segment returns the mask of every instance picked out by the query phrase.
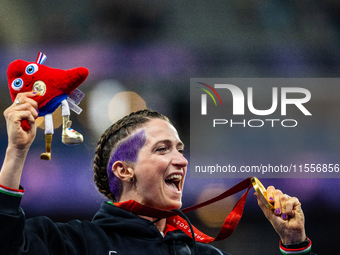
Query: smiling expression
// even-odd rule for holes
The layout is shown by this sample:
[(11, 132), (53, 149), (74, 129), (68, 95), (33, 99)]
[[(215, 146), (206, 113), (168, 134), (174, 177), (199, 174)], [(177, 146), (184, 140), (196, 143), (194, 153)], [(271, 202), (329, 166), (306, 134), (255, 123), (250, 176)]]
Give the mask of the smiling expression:
[(134, 174), (136, 179), (134, 200), (142, 204), (150, 206), (159, 209), (166, 210), (177, 209), (181, 207), (182, 203), (181, 201), (184, 181), (187, 169), (188, 161), (184, 158), (183, 153), (184, 145), (181, 141), (176, 130), (172, 125), (165, 121), (160, 119), (152, 119), (143, 126), (146, 137), (145, 145), (139, 150), (137, 161), (133, 168)]

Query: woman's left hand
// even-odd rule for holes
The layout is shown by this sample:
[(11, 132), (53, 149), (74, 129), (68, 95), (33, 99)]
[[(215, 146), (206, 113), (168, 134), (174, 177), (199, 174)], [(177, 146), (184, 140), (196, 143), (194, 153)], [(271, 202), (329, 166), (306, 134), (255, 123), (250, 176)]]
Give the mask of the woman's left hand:
[(267, 218), (271, 223), (276, 231), (279, 235), (283, 244), (287, 244), (305, 241), (306, 237), (305, 228), (305, 223), (304, 214), (301, 207), (301, 203), (299, 201), (296, 197), (291, 197), (285, 194), (283, 194), (281, 190), (276, 189), (272, 186), (269, 186), (266, 191), (267, 197), (269, 201), (274, 203), (274, 209), (269, 209), (261, 202), (256, 193), (254, 194), (257, 196), (259, 205), (262, 210)]

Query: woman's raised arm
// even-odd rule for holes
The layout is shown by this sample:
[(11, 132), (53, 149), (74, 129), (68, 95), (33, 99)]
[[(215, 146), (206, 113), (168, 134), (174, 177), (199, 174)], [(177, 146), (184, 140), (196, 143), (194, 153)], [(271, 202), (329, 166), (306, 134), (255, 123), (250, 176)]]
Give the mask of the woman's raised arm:
[[(4, 116), (6, 120), (8, 139), (8, 145), (5, 157), (0, 174), (0, 185), (10, 188), (17, 189), (19, 188), (24, 163), (30, 147), (35, 138), (36, 130), (35, 120), (38, 116), (37, 107), (38, 107), (37, 102), (31, 98), (40, 95), (35, 92), (19, 93), (14, 103), (4, 111)], [(21, 126), (21, 121), (25, 119), (29, 122), (30, 128), (28, 131), (23, 130)]]

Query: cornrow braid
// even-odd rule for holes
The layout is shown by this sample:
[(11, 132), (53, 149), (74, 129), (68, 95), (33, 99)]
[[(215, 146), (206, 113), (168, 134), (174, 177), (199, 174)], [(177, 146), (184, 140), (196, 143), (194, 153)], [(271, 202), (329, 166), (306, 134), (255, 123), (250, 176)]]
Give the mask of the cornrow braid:
[[(170, 123), (169, 119), (165, 116), (157, 112), (146, 109), (134, 112), (126, 116), (119, 120), (108, 128), (104, 133), (98, 142), (94, 159), (94, 180), (97, 186), (99, 192), (103, 194), (109, 199), (115, 202), (119, 199), (120, 195), (118, 191), (117, 194), (113, 194), (110, 189), (110, 182), (109, 177), (107, 173), (107, 169), (110, 158), (113, 153), (113, 149), (124, 139), (130, 135), (133, 131), (142, 126), (146, 123), (152, 119), (157, 118), (162, 119)], [(115, 184), (120, 186), (120, 182), (118, 178), (114, 176), (117, 179)], [(120, 187), (116, 187), (117, 190), (120, 190)]]

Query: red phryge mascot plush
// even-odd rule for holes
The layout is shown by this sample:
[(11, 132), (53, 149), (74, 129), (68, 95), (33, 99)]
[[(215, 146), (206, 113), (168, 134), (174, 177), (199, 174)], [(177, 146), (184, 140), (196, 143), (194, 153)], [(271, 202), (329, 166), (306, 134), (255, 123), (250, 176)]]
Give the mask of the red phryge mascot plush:
[[(44, 116), (45, 120), (45, 130), (46, 152), (41, 154), (40, 158), (48, 160), (51, 159), (51, 148), (52, 136), (54, 132), (52, 114), (61, 104), (63, 123), (62, 138), (62, 142), (69, 145), (83, 143), (83, 136), (79, 133), (70, 128), (72, 122), (69, 120), (70, 112), (70, 105), (73, 109), (75, 107), (81, 109), (77, 106), (84, 94), (77, 89), (85, 80), (89, 74), (88, 69), (81, 67), (66, 70), (56, 69), (42, 65), (47, 56), (40, 52), (36, 62), (28, 62), (21, 60), (15, 60), (8, 66), (7, 75), (9, 88), (12, 100), (14, 102), (18, 93), (23, 92), (35, 91), (39, 92), (39, 96), (33, 98), (38, 102), (39, 116)], [(29, 130), (28, 120), (23, 120), (21, 125), (24, 130)]]

